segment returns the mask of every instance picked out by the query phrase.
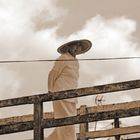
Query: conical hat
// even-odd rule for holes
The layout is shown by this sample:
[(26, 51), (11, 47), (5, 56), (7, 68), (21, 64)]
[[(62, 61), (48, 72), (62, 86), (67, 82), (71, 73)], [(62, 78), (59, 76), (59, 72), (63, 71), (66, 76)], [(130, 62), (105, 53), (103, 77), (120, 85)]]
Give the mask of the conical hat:
[(66, 53), (65, 52), (66, 48), (68, 47), (72, 47), (73, 45), (77, 45), (77, 47), (81, 47), (81, 48), (78, 52), (78, 49), (76, 53), (77, 55), (80, 54), (85, 53), (86, 52), (90, 49), (92, 45), (91, 41), (90, 41), (86, 39), (81, 39), (83, 40), (77, 40), (71, 41), (67, 43), (60, 46), (57, 50), (60, 54)]

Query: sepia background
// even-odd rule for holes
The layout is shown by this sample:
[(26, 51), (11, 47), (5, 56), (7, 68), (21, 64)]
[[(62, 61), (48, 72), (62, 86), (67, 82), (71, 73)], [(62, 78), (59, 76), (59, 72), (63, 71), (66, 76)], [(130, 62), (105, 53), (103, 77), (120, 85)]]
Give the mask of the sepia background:
[[(138, 0), (10, 0), (0, 0), (0, 61), (5, 60), (25, 60), (48, 59), (56, 59), (59, 55), (57, 52), (57, 48), (62, 44), (75, 39), (88, 39), (92, 41), (93, 45), (92, 49), (85, 54), (78, 56), (78, 58), (100, 58), (117, 57), (140, 56), (140, 13), (139, 15), (140, 1)], [(38, 94), (47, 93), (47, 82), (48, 74), (53, 65), (54, 62), (36, 62), (32, 63), (0, 63), (0, 100), (11, 98)], [(80, 61), (80, 70), (79, 87), (87, 87), (97, 85), (130, 80), (140, 79), (140, 59), (134, 59), (132, 60), (121, 60), (99, 61)], [(140, 99), (140, 89), (135, 90), (116, 93), (110, 93), (104, 96), (103, 104), (123, 102), (131, 101)], [(23, 106), (8, 108), (4, 108), (0, 109), (0, 118), (29, 114), (33, 113), (31, 104)], [(23, 140), (32, 138), (32, 132), (25, 132), (21, 133), (0, 136), (0, 140)], [(78, 108), (81, 104), (85, 104), (89, 106), (95, 105), (95, 96), (79, 98)], [(140, 124), (140, 117), (136, 117), (128, 120), (126, 119), (122, 119), (122, 124), (127, 126), (136, 124)], [(44, 103), (44, 111), (52, 111), (52, 107), (51, 103)], [(107, 126), (111, 127), (111, 121), (103, 123), (99, 123), (97, 127), (102, 128)], [(45, 134), (47, 136), (50, 130), (47, 130)]]

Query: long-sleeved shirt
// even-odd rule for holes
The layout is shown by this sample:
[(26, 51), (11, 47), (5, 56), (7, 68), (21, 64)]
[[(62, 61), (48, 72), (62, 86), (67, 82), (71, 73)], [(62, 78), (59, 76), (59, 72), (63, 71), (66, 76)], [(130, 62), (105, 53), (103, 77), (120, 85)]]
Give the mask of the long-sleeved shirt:
[[(79, 71), (79, 64), (77, 59), (68, 53), (64, 53), (66, 54), (62, 54), (58, 59), (59, 60), (75, 60), (73, 61), (56, 61), (52, 69), (49, 74), (48, 81), (48, 90), (52, 92), (62, 91), (65, 90), (76, 89), (78, 85)], [(76, 102), (77, 104), (77, 99), (71, 98), (73, 99), (64, 99), (67, 101), (72, 102)]]

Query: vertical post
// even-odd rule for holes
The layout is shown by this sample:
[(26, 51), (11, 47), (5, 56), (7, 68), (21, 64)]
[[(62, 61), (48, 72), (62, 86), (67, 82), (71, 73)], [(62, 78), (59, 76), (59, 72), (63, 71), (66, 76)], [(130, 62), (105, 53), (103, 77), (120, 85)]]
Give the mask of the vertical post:
[[(114, 122), (114, 126), (115, 128), (119, 128), (120, 126), (119, 118), (115, 118)], [(118, 136), (115, 136), (115, 140), (120, 140), (120, 135), (116, 135)]]
[[(88, 140), (88, 138), (86, 138), (86, 132), (88, 132), (88, 123), (83, 123), (81, 124), (80, 124), (79, 128), (80, 126), (79, 130), (80, 128), (79, 132), (80, 130), (80, 140)], [(86, 105), (82, 105), (80, 108), (80, 115), (86, 114), (87, 113), (87, 109)]]
[(39, 102), (35, 102), (34, 105), (34, 140), (44, 140), (44, 132), (42, 127), (41, 124), (43, 117), (43, 103), (38, 101)]

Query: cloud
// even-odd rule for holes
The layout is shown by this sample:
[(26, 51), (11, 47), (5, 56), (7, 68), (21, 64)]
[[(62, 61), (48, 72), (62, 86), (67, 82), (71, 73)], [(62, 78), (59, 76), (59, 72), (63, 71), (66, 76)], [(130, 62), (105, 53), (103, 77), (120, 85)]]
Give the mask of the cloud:
[[(57, 29), (59, 25), (56, 24), (55, 26), (51, 28), (47, 28), (47, 23), (51, 21), (55, 21), (61, 17), (62, 17), (65, 12), (65, 11), (58, 7), (56, 7), (57, 0), (31, 0), (27, 1), (23, 0), (15, 0), (11, 1), (5, 0), (1, 0), (0, 3), (0, 60), (16, 60), (25, 59), (44, 58), (47, 56), (52, 56), (48, 54), (52, 54), (53, 57), (53, 51), (47, 48), (52, 48), (53, 50), (53, 45), (57, 44), (58, 41), (55, 36), (56, 32)], [(12, 65), (8, 65), (4, 68), (10, 75), (10, 71), (13, 79), (14, 79), (14, 75), (12, 72), (13, 67), (10, 66)], [(15, 82), (16, 80), (20, 82), (20, 75), (17, 79), (15, 76)], [(3, 85), (3, 89), (1, 89), (4, 93), (5, 86)], [(8, 80), (5, 84), (7, 86), (9, 81)], [(42, 26), (46, 27), (43, 31)], [(2, 82), (4, 77), (1, 77)], [(3, 71), (3, 69), (1, 69), (1, 74)], [(48, 52), (51, 51), (51, 53), (45, 53)]]
[[(41, 29), (37, 26), (41, 19), (44, 25), (49, 21), (54, 20), (63, 16), (66, 10), (56, 7), (57, 0), (51, 1), (40, 0), (35, 0), (33, 5), (33, 0), (26, 1), (22, 0), (21, 1), (15, 0), (11, 2), (7, 0), (1, 0), (0, 13), (0, 34), (1, 38), (0, 43), (0, 56), (1, 60), (4, 59), (35, 59), (56, 58), (58, 55), (56, 51), (57, 47), (61, 44), (74, 39), (87, 38), (93, 42), (93, 46), (91, 50), (87, 53), (83, 55), (79, 56), (79, 58), (116, 57), (133, 56), (137, 56), (140, 54), (140, 50), (138, 48), (138, 43), (134, 39), (133, 34), (136, 30), (136, 23), (134, 20), (128, 19), (124, 17), (120, 17), (109, 19), (107, 19), (99, 15), (89, 19), (80, 31), (75, 32), (68, 37), (57, 36), (57, 30), (61, 25), (56, 21), (56, 25), (50, 28), (45, 28)], [(117, 61), (100, 61), (96, 62), (94, 61), (85, 62), (81, 62), (79, 86), (91, 86), (95, 84), (99, 84), (124, 80), (131, 79), (139, 78), (140, 74), (138, 72), (138, 61), (134, 60), (127, 61), (125, 60)], [(43, 16), (45, 18), (40, 18)]]
[[(65, 11), (58, 7), (56, 7), (57, 0), (31, 0), (27, 1), (23, 0), (14, 0), (9, 2), (8, 0), (1, 0), (0, 11), (0, 39), (1, 37), (0, 44), (0, 57), (1, 59), (14, 58), (18, 58), (22, 56), (22, 54), (24, 58), (24, 52), (28, 49), (32, 51), (34, 51), (30, 49), (34, 46), (34, 50), (38, 52), (36, 45), (37, 46), (38, 44), (38, 49), (40, 49), (40, 52), (43, 52), (41, 48), (39, 47), (43, 47), (43, 43), (48, 44), (52, 41), (48, 41), (48, 39), (53, 38), (52, 35), (52, 31), (56, 30), (56, 29), (58, 25), (57, 24), (53, 27), (51, 29), (47, 29), (47, 23), (51, 21), (55, 21), (64, 15)], [(46, 41), (44, 42), (45, 37), (46, 37)], [(54, 39), (51, 39), (53, 42), (57, 42), (52, 40)], [(44, 35), (41, 34), (43, 33)]]
[[(134, 39), (133, 34), (136, 29), (136, 23), (134, 20), (128, 19), (124, 17), (120, 17), (109, 19), (107, 19), (99, 15), (89, 19), (80, 31), (75, 32), (68, 37), (57, 36), (57, 30), (60, 26), (59, 22), (53, 27), (40, 30), (40, 28), (35, 30), (36, 26), (41, 19), (35, 18), (39, 20), (32, 20), (36, 17), (44, 16), (43, 10), (47, 11), (45, 15), (47, 18), (43, 20), (44, 22), (57, 19), (59, 16), (58, 11), (63, 12), (60, 8), (56, 9), (56, 1), (47, 1), (47, 2), (43, 0), (40, 2), (36, 0), (34, 5), (31, 6), (33, 1), (31, 0), (28, 3), (24, 1), (18, 1), (16, 0), (12, 2), (5, 1), (1, 1), (1, 13), (0, 17), (1, 23), (0, 30), (4, 32), (0, 33), (1, 38), (0, 42), (1, 46), (0, 49), (0, 53), (1, 59), (39, 59), (56, 58), (58, 55), (56, 51), (57, 47), (61, 44), (74, 39), (86, 38), (91, 40), (93, 42), (93, 46), (91, 50), (87, 53), (83, 55), (79, 56), (79, 58), (89, 58), (112, 57), (137, 56), (140, 54), (140, 50), (138, 48), (138, 43)], [(96, 61), (80, 62), (80, 72), (79, 87), (92, 86), (96, 84), (103, 84), (111, 82), (123, 81), (131, 79), (139, 78), (140, 76), (138, 72), (139, 67), (138, 66), (139, 62), (136, 60), (118, 60), (114, 61)], [(28, 75), (25, 75), (21, 72), (18, 73), (23, 74), (26, 81), (30, 76), (26, 73)], [(51, 68), (48, 66), (47, 71)], [(32, 69), (28, 69), (28, 71), (32, 71)], [(61, 16), (64, 14), (60, 14)], [(11, 69), (10, 67), (7, 68)]]
[[(116, 57), (139, 56), (140, 54), (139, 44), (136, 41), (133, 35), (133, 34), (136, 30), (136, 23), (134, 20), (125, 18), (126, 17), (120, 17), (109, 19), (107, 19), (99, 15), (87, 21), (87, 22), (80, 31), (78, 31), (69, 36), (68, 40), (72, 40), (76, 38), (86, 38), (90, 39), (93, 43), (93, 47), (90, 51), (83, 55), (79, 56), (79, 58), (101, 58)], [(80, 72), (79, 87), (84, 87), (102, 84), (125, 81), (130, 80), (138, 79), (140, 78), (139, 67), (139, 60), (112, 60), (110, 61), (85, 61), (80, 62)], [(127, 92), (112, 94), (105, 95), (106, 103), (131, 101), (136, 99), (132, 93), (130, 95), (128, 90)], [(85, 103), (87, 103), (87, 105), (91, 105), (94, 103), (94, 99), (86, 97), (86, 101), (85, 98), (81, 98), (79, 101), (80, 104)], [(135, 94), (138, 99), (140, 96), (136, 93), (139, 91), (135, 91)]]
[(1, 95), (0, 93), (0, 98), (9, 98), (10, 95), (12, 97), (17, 91), (20, 87), (20, 84), (22, 83), (18, 82), (17, 78), (18, 80), (19, 78), (16, 72), (9, 70), (5, 67), (1, 67), (0, 70), (0, 84), (1, 86), (0, 91)]
[[(136, 30), (136, 23), (134, 20), (128, 19), (124, 17), (120, 17), (111, 19), (107, 19), (101, 16), (97, 16), (87, 21), (86, 25), (79, 31), (69, 36), (68, 40), (71, 40), (77, 38), (86, 38), (90, 39), (93, 43), (93, 47), (92, 48), (88, 53), (81, 56), (78, 58), (97, 58), (116, 57), (135, 56), (139, 56), (140, 52), (138, 48), (139, 44), (134, 40), (133, 34)], [(93, 79), (91, 78), (87, 78), (92, 80), (92, 84), (97, 83), (97, 84), (109, 82), (112, 82), (120, 80), (126, 80), (130, 78), (130, 79), (136, 76), (137, 78), (140, 77), (140, 74), (135, 74), (135, 71), (138, 71), (138, 61), (134, 60), (120, 60), (116, 61), (100, 61), (94, 62), (96, 61), (88, 62), (81, 62), (82, 68), (84, 70), (82, 74), (85, 74), (93, 77)], [(125, 71), (125, 75), (123, 74)]]

